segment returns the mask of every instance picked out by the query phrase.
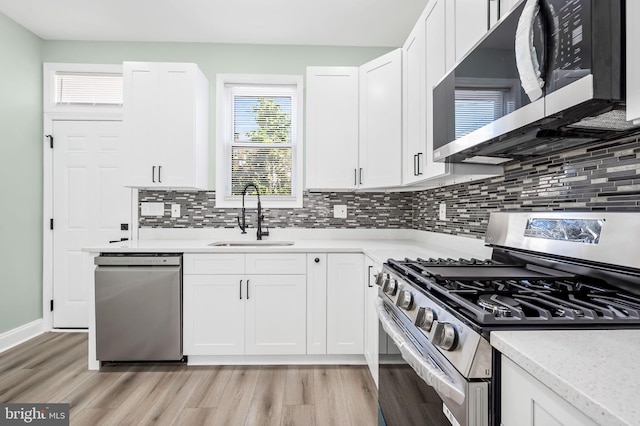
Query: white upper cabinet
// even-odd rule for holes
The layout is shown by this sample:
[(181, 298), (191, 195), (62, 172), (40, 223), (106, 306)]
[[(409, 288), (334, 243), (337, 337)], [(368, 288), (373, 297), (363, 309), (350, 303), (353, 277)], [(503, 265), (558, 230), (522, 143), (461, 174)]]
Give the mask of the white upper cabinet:
[(426, 160), (426, 150), (425, 77), (425, 29), (424, 20), (419, 20), (409, 36), (402, 49), (403, 61), (403, 155), (404, 159), (402, 180), (404, 184), (410, 184), (423, 179)]
[(402, 65), (401, 50), (397, 49), (360, 67), (307, 67), (307, 104), (306, 189), (319, 189), (346, 190), (374, 188), (387, 188), (401, 185), (402, 172), (401, 156), (402, 126)]
[(497, 0), (492, 1), (488, 0), (453, 0), (455, 12), (455, 62), (458, 62), (482, 37), (487, 32), (489, 25), (489, 14), (490, 6), (497, 5)]
[(179, 63), (160, 63), (124, 62), (124, 104), (123, 111), (124, 133), (129, 149), (128, 162), (125, 182), (127, 187), (153, 187), (183, 189), (208, 189), (208, 126), (209, 104), (208, 99), (209, 85), (207, 79), (195, 64)]
[(401, 185), (402, 169), (402, 58), (401, 49), (397, 49), (360, 66), (360, 144), (358, 178), (358, 184), (360, 188), (381, 188)]
[(627, 39), (626, 44), (627, 67), (626, 72), (626, 88), (627, 92), (626, 105), (627, 120), (636, 122), (640, 121), (640, 78), (637, 77), (640, 75), (640, 49), (637, 48), (640, 44), (640, 26), (636, 23), (640, 15), (640, 2), (636, 0), (628, 0), (626, 3), (626, 35)]
[(358, 98), (358, 67), (307, 67), (306, 110), (306, 189), (356, 189), (357, 185), (359, 133), (358, 126), (359, 113)]

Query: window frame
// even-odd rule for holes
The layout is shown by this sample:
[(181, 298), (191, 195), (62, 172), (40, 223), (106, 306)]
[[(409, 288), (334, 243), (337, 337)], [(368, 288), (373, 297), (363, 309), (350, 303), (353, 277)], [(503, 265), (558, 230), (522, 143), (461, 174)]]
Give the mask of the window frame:
[[(303, 92), (303, 77), (298, 75), (222, 74), (217, 74), (216, 79), (216, 190), (216, 207), (225, 208), (237, 208), (242, 207), (242, 196), (230, 196), (231, 188), (231, 158), (233, 123), (233, 107), (231, 90), (226, 86), (233, 85), (262, 86), (293, 86), (296, 99), (292, 109), (291, 147), (292, 153), (292, 192), (290, 197), (267, 195), (261, 195), (261, 201), (264, 208), (299, 208), (303, 207)], [(245, 196), (245, 207), (252, 206), (257, 200), (257, 196)]]
[(122, 104), (118, 105), (98, 105), (60, 104), (56, 104), (56, 98), (55, 94), (56, 86), (55, 79), (58, 72), (79, 73), (116, 74), (123, 75), (123, 69), (122, 64), (88, 64), (66, 63), (43, 63), (43, 69), (44, 77), (43, 81), (44, 101), (44, 112), (56, 114), (60, 113), (64, 114), (73, 113), (87, 113), (92, 114), (99, 113), (105, 115), (109, 115), (118, 118), (122, 116)]

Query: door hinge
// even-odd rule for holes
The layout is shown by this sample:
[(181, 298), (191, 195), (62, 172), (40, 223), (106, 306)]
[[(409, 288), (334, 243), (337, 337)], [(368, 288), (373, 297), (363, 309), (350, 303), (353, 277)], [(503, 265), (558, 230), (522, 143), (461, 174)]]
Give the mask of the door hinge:
[(54, 228), (54, 220), (52, 217), (50, 220), (50, 230), (53, 230)]
[(45, 135), (45, 137), (49, 138), (50, 146), (51, 149), (53, 149), (54, 145), (54, 139), (52, 135)]
[(54, 301), (52, 298), (50, 301), (50, 311), (53, 312), (54, 308)]

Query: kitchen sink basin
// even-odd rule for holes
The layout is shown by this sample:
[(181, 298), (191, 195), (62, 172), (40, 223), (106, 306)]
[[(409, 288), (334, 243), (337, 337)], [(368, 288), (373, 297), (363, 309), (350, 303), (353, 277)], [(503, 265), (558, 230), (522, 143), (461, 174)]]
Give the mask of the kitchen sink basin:
[(287, 246), (291, 246), (295, 244), (294, 242), (290, 241), (272, 241), (256, 240), (254, 241), (220, 241), (214, 242), (209, 244), (209, 246), (220, 247), (270, 247)]

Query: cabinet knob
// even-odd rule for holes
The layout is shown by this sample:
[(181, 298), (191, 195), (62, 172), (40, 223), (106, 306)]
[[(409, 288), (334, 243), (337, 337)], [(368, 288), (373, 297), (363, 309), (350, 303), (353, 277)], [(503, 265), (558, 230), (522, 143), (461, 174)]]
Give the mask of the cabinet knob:
[(320, 260), (317, 256), (314, 260), (315, 263), (319, 263), (320, 261)]

